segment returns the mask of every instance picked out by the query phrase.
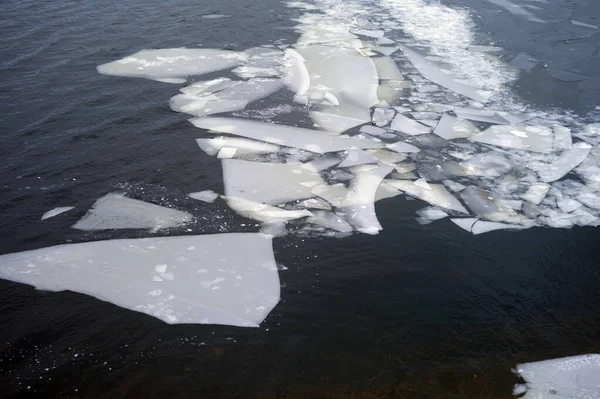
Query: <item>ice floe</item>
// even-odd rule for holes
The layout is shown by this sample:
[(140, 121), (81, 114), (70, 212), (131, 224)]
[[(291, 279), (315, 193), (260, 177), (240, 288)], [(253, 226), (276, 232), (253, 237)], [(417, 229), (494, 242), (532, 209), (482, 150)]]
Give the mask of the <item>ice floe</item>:
[(205, 202), (210, 203), (214, 202), (219, 196), (220, 195), (211, 190), (205, 190), (205, 191), (189, 193), (187, 197)]
[(177, 227), (192, 221), (193, 216), (189, 213), (130, 198), (120, 193), (109, 193), (96, 201), (90, 210), (78, 221), (72, 226), (73, 228), (86, 231), (96, 230), (119, 229), (149, 229), (156, 231), (163, 229)]
[(256, 233), (231, 233), (211, 235), (110, 240), (84, 243), (62, 245), (0, 256), (0, 278), (33, 286), (39, 290), (58, 291), (67, 290), (85, 294), (127, 309), (147, 314), (170, 324), (185, 323), (210, 324), (221, 324), (245, 327), (257, 327), (277, 304), (280, 296), (280, 284), (271, 241)]
[(516, 387), (515, 394), (526, 393), (522, 398), (529, 399), (573, 398), (582, 399), (600, 399), (600, 354), (587, 354), (582, 355), (522, 364), (517, 365), (516, 373), (526, 381), (525, 386), (520, 385)]

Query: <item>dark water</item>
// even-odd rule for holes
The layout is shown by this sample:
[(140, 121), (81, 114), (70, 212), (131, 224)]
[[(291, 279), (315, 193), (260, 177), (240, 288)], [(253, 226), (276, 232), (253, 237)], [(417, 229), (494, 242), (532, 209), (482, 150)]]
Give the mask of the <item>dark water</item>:
[[(359, 235), (343, 239), (285, 237), (275, 240), (276, 259), (281, 265), (282, 301), (258, 329), (194, 325), (167, 325), (155, 319), (72, 292), (48, 293), (0, 280), (0, 397), (138, 398), (143, 397), (280, 398), (510, 398), (512, 386), (517, 380), (510, 371), (517, 363), (600, 351), (600, 293), (600, 255), (597, 250), (600, 229), (534, 229), (511, 233), (501, 231), (473, 237), (443, 221), (422, 227), (414, 221), (414, 212), (423, 204), (398, 197), (377, 202), (377, 212), (384, 228), (378, 237)], [(150, 236), (148, 232), (129, 231), (87, 234), (68, 228), (98, 197), (117, 188), (156, 203), (174, 205), (201, 217), (192, 232), (173, 230), (168, 234), (192, 234), (240, 230), (238, 217), (220, 205), (201, 205), (184, 197), (186, 192), (212, 189), (222, 193), (220, 163), (199, 151), (193, 139), (197, 133), (183, 115), (169, 111), (168, 100), (179, 88), (147, 80), (107, 77), (97, 74), (94, 66), (123, 57), (143, 48), (197, 46), (244, 49), (281, 39), (290, 44), (297, 40), (290, 19), (295, 13), (275, 1), (242, 1), (220, 4), (181, 0), (166, 2), (140, 0), (125, 2), (63, 1), (3, 1), (0, 5), (0, 129), (1, 229), (0, 254), (64, 243), (108, 238)], [(516, 86), (524, 98), (541, 106), (555, 106), (567, 101), (580, 113), (587, 113), (600, 98), (597, 91), (581, 89), (580, 83), (555, 83), (538, 70), (531, 79), (521, 79)], [(491, 35), (505, 35), (507, 15), (494, 24), (486, 2), (467, 4), (483, 16), (482, 23)], [(502, 45), (508, 52), (536, 52), (537, 44), (509, 34)], [(38, 217), (50, 208), (69, 205), (78, 207), (62, 217), (41, 222)], [(202, 19), (202, 14), (233, 14), (236, 18)], [(534, 27), (517, 22), (524, 33)], [(538, 93), (535, 84), (548, 90)], [(564, 3), (577, 10), (578, 3)]]

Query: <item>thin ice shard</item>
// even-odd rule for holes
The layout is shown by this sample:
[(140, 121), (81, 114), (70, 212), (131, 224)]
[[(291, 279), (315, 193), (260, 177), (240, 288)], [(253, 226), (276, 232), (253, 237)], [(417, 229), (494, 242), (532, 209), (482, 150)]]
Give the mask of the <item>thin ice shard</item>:
[(118, 193), (109, 193), (96, 201), (90, 210), (78, 221), (72, 226), (73, 228), (86, 231), (95, 230), (118, 229), (148, 229), (157, 230), (175, 227), (188, 223), (194, 218), (189, 213), (169, 208), (126, 197), (122, 194)]
[(187, 197), (205, 202), (210, 203), (214, 202), (219, 196), (218, 194), (211, 190), (205, 190), (205, 191), (189, 193)]
[(45, 220), (56, 216), (63, 213), (71, 210), (75, 208), (73, 207), (58, 207), (46, 212), (42, 215), (41, 220)]
[(271, 153), (275, 153), (279, 152), (281, 148), (276, 145), (259, 141), (233, 137), (220, 136), (215, 138), (207, 139), (196, 139), (198, 146), (209, 155), (214, 156), (218, 154), (221, 149), (226, 147), (231, 148), (236, 148), (236, 154), (250, 154)]
[(34, 286), (39, 289), (53, 291), (68, 290), (85, 294), (124, 308), (144, 313), (170, 324), (184, 323), (221, 324), (248, 327), (257, 327), (279, 301), (280, 285), (271, 241), (258, 234), (246, 233), (114, 240), (63, 245), (0, 256), (0, 278)]
[(210, 117), (206, 118), (195, 118), (190, 120), (194, 126), (223, 133), (233, 134), (270, 143), (307, 150), (312, 152), (321, 153), (342, 151), (354, 146), (354, 147), (366, 149), (373, 148), (382, 148), (383, 144), (368, 140), (352, 138), (346, 138), (336, 137), (320, 131), (271, 123), (267, 123), (235, 118), (223, 118)]
[(468, 214), (468, 212), (460, 202), (451, 194), (447, 191), (443, 185), (437, 184), (428, 184), (429, 188), (423, 188), (411, 181), (391, 180), (387, 180), (386, 182), (409, 195), (420, 199), (433, 205), (446, 209), (466, 214)]
[(200, 49), (173, 48), (169, 49), (143, 50), (119, 60), (97, 66), (98, 72), (106, 75), (147, 78), (151, 79), (180, 78), (195, 76), (230, 68), (240, 65), (247, 59), (247, 54), (230, 51), (214, 49)]

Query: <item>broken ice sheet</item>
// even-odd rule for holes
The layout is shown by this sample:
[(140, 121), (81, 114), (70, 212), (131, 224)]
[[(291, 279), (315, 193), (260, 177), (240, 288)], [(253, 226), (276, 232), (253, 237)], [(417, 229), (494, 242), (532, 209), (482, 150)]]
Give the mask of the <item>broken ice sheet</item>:
[(241, 216), (268, 224), (287, 221), (307, 217), (313, 214), (307, 210), (289, 210), (254, 201), (248, 200), (243, 198), (222, 196), (223, 199), (227, 202), (228, 206)]
[(465, 230), (477, 235), (497, 230), (508, 229), (518, 230), (527, 229), (528, 227), (517, 225), (507, 224), (503, 223), (495, 222), (482, 221), (476, 218), (466, 218), (462, 219), (452, 218), (451, 221), (458, 226)]
[(187, 197), (205, 202), (210, 203), (214, 202), (218, 197), (219, 195), (213, 191), (211, 190), (205, 190), (205, 191), (189, 193)]
[(377, 167), (362, 166), (354, 169), (353, 173), (355, 177), (351, 182), (347, 196), (344, 200), (339, 212), (340, 215), (357, 230), (366, 234), (377, 234), (382, 228), (377, 218), (374, 205), (376, 194), (381, 183), (385, 176), (389, 174), (394, 168), (386, 166)]
[(361, 149), (379, 148), (383, 147), (383, 144), (368, 140), (362, 139), (336, 137), (320, 131), (272, 123), (268, 123), (236, 118), (226, 118), (208, 117), (206, 118), (194, 118), (189, 121), (195, 126), (201, 128), (219, 132), (233, 134), (270, 143), (307, 150), (312, 152), (321, 153), (342, 151), (354, 146)]
[(539, 61), (532, 56), (526, 53), (522, 52), (515, 56), (511, 62), (511, 64), (525, 71), (529, 72), (539, 64)]
[(495, 125), (478, 134), (469, 137), (469, 140), (481, 143), (516, 149), (520, 149), (538, 152), (549, 152), (552, 148), (554, 140), (553, 132), (550, 128), (541, 126), (496, 125)]
[(523, 399), (549, 399), (568, 398), (593, 399), (600, 398), (600, 354), (587, 354), (582, 355), (522, 364), (517, 365), (516, 371), (526, 382), (527, 391)]
[(0, 278), (33, 286), (39, 289), (53, 291), (68, 290), (85, 294), (127, 309), (144, 313), (170, 324), (183, 323), (218, 324), (248, 327), (257, 327), (278, 303), (280, 294), (280, 284), (271, 241), (259, 234), (249, 233), (231, 233), (226, 234), (113, 240), (62, 245), (0, 256)]
[(130, 198), (120, 193), (109, 193), (96, 201), (88, 212), (71, 227), (84, 231), (114, 229), (151, 229), (155, 231), (162, 229), (176, 227), (190, 222), (194, 217), (189, 213)]
[(391, 108), (376, 108), (373, 110), (372, 121), (377, 127), (381, 127), (387, 125), (393, 119), (395, 114), (395, 110)]
[(373, 164), (378, 162), (378, 159), (374, 156), (368, 153), (363, 150), (356, 148), (351, 148), (346, 151), (346, 155), (344, 159), (338, 166), (339, 168), (355, 166), (365, 164)]
[(319, 174), (308, 169), (299, 167), (303, 164), (293, 164), (283, 163), (279, 164), (255, 162), (233, 159), (223, 159), (222, 164), (225, 195), (229, 197), (236, 197), (267, 204), (276, 205), (295, 200), (309, 198), (314, 196), (311, 192), (313, 187), (324, 183)]
[(546, 166), (537, 172), (543, 182), (552, 182), (561, 178), (584, 161), (590, 152), (591, 146), (587, 143), (581, 142), (573, 145), (572, 149), (564, 151), (560, 156), (560, 157), (550, 164)]
[(420, 123), (401, 114), (396, 114), (391, 124), (391, 129), (410, 135), (417, 135), (426, 134), (431, 132), (431, 128)]
[(107, 75), (131, 77), (138, 77), (151, 79), (182, 78), (209, 73), (237, 66), (241, 64), (248, 58), (246, 54), (231, 51), (215, 49), (201, 49), (172, 48), (168, 49), (143, 50), (119, 60), (97, 66), (98, 73)]
[(71, 210), (75, 208), (71, 206), (68, 207), (58, 207), (53, 209), (46, 212), (42, 215), (41, 220), (45, 220), (56, 216), (63, 213)]
[(330, 211), (324, 210), (318, 210), (312, 211), (313, 215), (307, 218), (306, 222), (330, 229), (335, 231), (344, 232), (348, 233), (353, 231), (353, 227), (338, 215)]
[(403, 80), (403, 77), (398, 67), (394, 61), (391, 57), (376, 57), (372, 59), (375, 65), (377, 72), (379, 80)]
[(280, 152), (280, 147), (276, 145), (259, 141), (233, 137), (220, 136), (215, 138), (207, 139), (196, 139), (198, 146), (209, 155), (213, 156), (217, 155), (222, 148), (235, 148), (237, 154), (249, 154), (272, 153)]

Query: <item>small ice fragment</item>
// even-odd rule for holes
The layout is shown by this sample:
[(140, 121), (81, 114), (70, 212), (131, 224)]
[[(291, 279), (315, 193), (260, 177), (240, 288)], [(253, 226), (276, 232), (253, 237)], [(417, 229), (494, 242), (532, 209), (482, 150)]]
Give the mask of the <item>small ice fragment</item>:
[(554, 136), (553, 132), (550, 128), (541, 126), (527, 126), (527, 127), (515, 125), (495, 125), (478, 134), (469, 137), (469, 140), (486, 144), (545, 153), (551, 151), (554, 141)]
[(448, 214), (440, 209), (435, 207), (427, 207), (416, 212), (419, 216), (423, 218), (431, 221), (435, 221), (443, 218), (448, 217)]
[(300, 202), (299, 205), (306, 208), (313, 209), (327, 210), (331, 210), (331, 206), (324, 200), (320, 198), (311, 198)]
[(560, 179), (583, 162), (590, 152), (592, 146), (587, 143), (581, 142), (572, 146), (572, 149), (564, 151), (558, 159), (543, 168), (537, 172), (543, 182), (552, 182)]
[(431, 186), (423, 179), (422, 178), (413, 182), (414, 185), (423, 189), (430, 190), (431, 190)]
[(321, 210), (317, 210), (312, 212), (313, 216), (307, 218), (306, 222), (324, 227), (330, 229), (341, 232), (352, 232), (354, 228), (343, 219), (341, 217), (330, 211)]
[(74, 207), (58, 207), (46, 212), (42, 215), (41, 220), (45, 220), (51, 218), (60, 214), (68, 211), (74, 209)]
[(210, 203), (214, 202), (218, 197), (219, 195), (213, 191), (211, 190), (203, 190), (205, 191), (190, 193), (189, 192), (188, 197), (205, 202)]
[(391, 144), (386, 144), (386, 146), (385, 147), (393, 151), (400, 153), (417, 153), (421, 150), (417, 147), (408, 143), (402, 142), (403, 141), (399, 141)]
[(285, 50), (284, 75), (282, 79), (284, 84), (298, 95), (305, 95), (310, 86), (310, 77), (305, 65), (304, 58), (296, 51), (290, 48)]
[(280, 151), (280, 147), (276, 145), (259, 141), (251, 140), (242, 138), (219, 136), (219, 137), (208, 139), (196, 139), (197, 144), (203, 151), (212, 156), (217, 155), (222, 148), (235, 148), (237, 154), (250, 154), (275, 153)]
[(379, 127), (369, 125), (365, 125), (358, 130), (362, 133), (368, 134), (372, 136), (381, 136), (381, 135), (386, 133), (388, 131), (384, 129)]
[(332, 205), (336, 207), (341, 206), (344, 200), (348, 194), (348, 189), (342, 184), (338, 184), (332, 185), (322, 184), (313, 188), (311, 192), (316, 195), (324, 199)]
[(472, 226), (480, 219), (476, 218), (452, 218), (449, 220), (461, 228), (469, 232), (471, 232)]
[(536, 205), (539, 205), (548, 192), (550, 188), (549, 184), (537, 182), (532, 184), (531, 185), (525, 194), (520, 197)]
[(447, 187), (452, 191), (455, 192), (459, 192), (465, 189), (467, 187), (459, 183), (449, 180), (445, 180), (444, 179), (443, 184)]
[(394, 117), (395, 113), (396, 113), (394, 109), (390, 108), (375, 108), (372, 117), (372, 121), (376, 126), (381, 127), (386, 125), (390, 123), (390, 122)]
[(397, 114), (394, 118), (391, 124), (391, 129), (410, 135), (417, 135), (426, 134), (431, 132), (431, 128), (424, 125), (401, 114)]
[(356, 148), (351, 148), (346, 151), (347, 154), (343, 161), (337, 166), (340, 168), (349, 167), (358, 165), (367, 164), (377, 163), (378, 159), (372, 155), (368, 153), (363, 150)]
[(479, 129), (466, 119), (460, 119), (445, 113), (435, 128), (433, 133), (447, 140), (469, 137), (480, 132)]
[(384, 180), (381, 183), (377, 190), (375, 197), (375, 201), (379, 201), (380, 200), (397, 196), (401, 194), (402, 194), (402, 192), (393, 186), (389, 184)]
[(155, 267), (155, 271), (158, 273), (165, 273), (167, 269), (167, 265), (166, 264), (162, 264), (160, 265), (156, 265)]
[(319, 172), (327, 169), (340, 163), (341, 159), (336, 155), (330, 154), (326, 154), (314, 160), (302, 164), (298, 167), (314, 172)]
[(575, 200), (568, 198), (563, 199), (557, 200), (557, 204), (561, 211), (565, 213), (569, 213), (581, 207), (582, 205), (581, 203)]
[(518, 225), (514, 225), (496, 222), (492, 222), (484, 221), (478, 220), (480, 221), (475, 222), (471, 228), (472, 233), (475, 235), (486, 233), (492, 231), (504, 229), (509, 229), (520, 230), (529, 228), (529, 227)]
[(433, 205), (446, 209), (466, 214), (468, 214), (468, 212), (460, 202), (451, 194), (447, 191), (443, 185), (437, 184), (428, 184), (429, 189), (423, 188), (413, 182), (397, 180), (388, 180), (387, 182), (407, 194), (420, 199)]
[(97, 200), (89, 211), (78, 221), (72, 226), (73, 228), (86, 231), (93, 230), (116, 229), (160, 229), (176, 227), (189, 222), (193, 219), (192, 215), (186, 212), (164, 207), (138, 200), (129, 198), (119, 193), (110, 193)]
[(596, 25), (590, 24), (575, 20), (571, 20), (572, 24), (574, 25), (588, 28), (597, 30), (600, 28)]
[(242, 216), (254, 220), (266, 223), (282, 222), (301, 218), (313, 215), (312, 213), (306, 210), (288, 210), (266, 204), (253, 201), (241, 198), (222, 196), (222, 198), (226, 201), (229, 207)]

